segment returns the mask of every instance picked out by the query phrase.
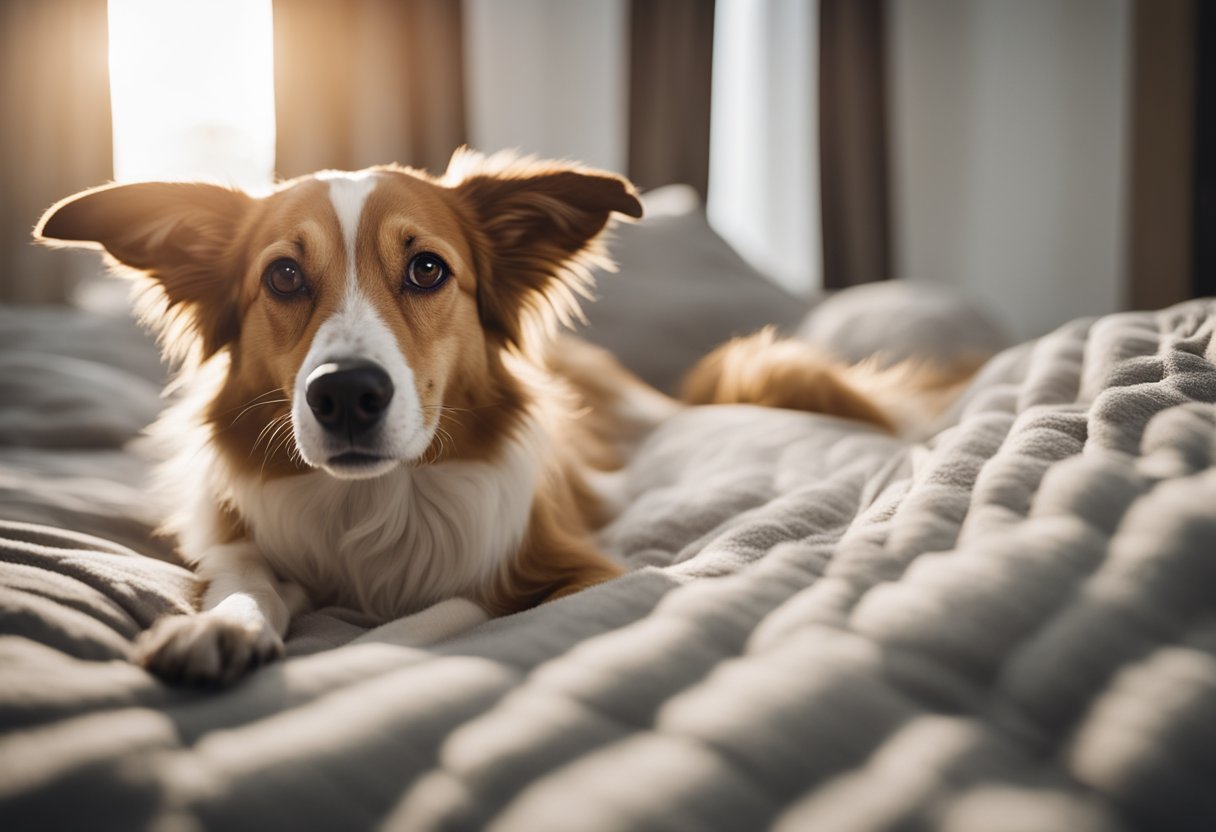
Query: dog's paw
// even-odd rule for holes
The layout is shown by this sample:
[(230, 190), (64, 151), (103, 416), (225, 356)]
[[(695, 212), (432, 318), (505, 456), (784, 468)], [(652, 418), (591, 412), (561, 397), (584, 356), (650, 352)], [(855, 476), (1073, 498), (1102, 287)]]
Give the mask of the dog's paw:
[(238, 680), (249, 670), (282, 656), (285, 650), (282, 640), (267, 623), (211, 613), (165, 617), (140, 636), (136, 643), (134, 661), (168, 683), (206, 686), (225, 686)]

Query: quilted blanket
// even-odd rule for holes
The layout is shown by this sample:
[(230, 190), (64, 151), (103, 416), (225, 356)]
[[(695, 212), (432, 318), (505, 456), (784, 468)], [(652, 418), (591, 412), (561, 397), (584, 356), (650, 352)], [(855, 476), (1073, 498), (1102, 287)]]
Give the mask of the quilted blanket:
[[(127, 532), (142, 521), (118, 452), (88, 452), (72, 505), (0, 529), (0, 828), (352, 829), (356, 828), (552, 830), (679, 829), (891, 830), (1211, 830), (1216, 821), (1216, 301), (1197, 301), (1164, 311), (1082, 320), (992, 359), (928, 441), (911, 443), (828, 417), (739, 406), (690, 409), (658, 429), (622, 476), (629, 507), (604, 533), (604, 545), (635, 568), (621, 579), (521, 614), (483, 623), (435, 642), (468, 612), (449, 605), (376, 628), (348, 610), (322, 609), (299, 620), (289, 637), (289, 658), (223, 693), (167, 689), (126, 661), (132, 638), (158, 616), (187, 609), (194, 589), (190, 574), (147, 553), (134, 534), (103, 539), (62, 522), (70, 513), (122, 515)], [(64, 470), (1, 454), (5, 502)]]

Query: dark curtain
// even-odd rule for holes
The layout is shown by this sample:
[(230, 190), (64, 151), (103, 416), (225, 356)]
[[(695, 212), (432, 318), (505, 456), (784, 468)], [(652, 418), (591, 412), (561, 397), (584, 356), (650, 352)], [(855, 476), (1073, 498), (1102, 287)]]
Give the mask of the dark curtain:
[(630, 8), (628, 176), (643, 189), (679, 182), (694, 186), (704, 200), (707, 193), (714, 7), (714, 0), (632, 0)]
[(7, 0), (0, 4), (0, 122), (3, 126), (3, 142), (0, 146), (0, 301), (63, 302), (77, 278), (99, 272), (97, 257), (86, 252), (56, 252), (33, 246), (30, 233), (41, 213), (56, 201), (79, 190), (106, 182), (112, 175), (112, 147), (108, 73), (106, 0)]
[(820, 163), (824, 287), (832, 289), (890, 277), (891, 237), (889, 216), (884, 0), (820, 0), (819, 113)]
[(1128, 302), (1133, 309), (1158, 309), (1192, 297), (1192, 192), (1194, 173), (1195, 42), (1195, 0), (1141, 0), (1134, 5), (1130, 142), (1128, 258)]
[(467, 140), (466, 133), (461, 2), (450, 0), (280, 0), (274, 4), (277, 143), (277, 173), (286, 178), (326, 168), (355, 169), (393, 161), (441, 173), (452, 151)]
[(1198, 231), (1193, 238), (1193, 270), (1192, 289), (1196, 296), (1216, 296), (1216, 8), (1210, 1), (1198, 4), (1196, 11), (1195, 42), (1196, 71), (1194, 104), (1195, 120), (1194, 142), (1195, 164), (1195, 187), (1193, 199), (1193, 226)]

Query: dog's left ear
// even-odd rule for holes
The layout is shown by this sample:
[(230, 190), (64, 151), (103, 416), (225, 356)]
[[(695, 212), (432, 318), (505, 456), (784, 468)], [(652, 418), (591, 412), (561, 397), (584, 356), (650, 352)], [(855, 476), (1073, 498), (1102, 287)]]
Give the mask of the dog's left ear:
[(598, 239), (614, 213), (633, 218), (642, 217), (642, 205), (632, 184), (620, 176), (567, 163), (534, 161), (500, 153), (488, 158), (462, 148), (453, 156), (442, 182), (455, 191), (473, 216), (475, 229), (484, 239), (481, 270), (488, 273), (479, 275), (478, 303), (483, 322), (517, 345), (522, 345), (531, 322), (552, 328), (554, 321), (567, 324), (582, 316), (576, 295), (588, 296), (592, 283), (591, 266), (611, 266)]

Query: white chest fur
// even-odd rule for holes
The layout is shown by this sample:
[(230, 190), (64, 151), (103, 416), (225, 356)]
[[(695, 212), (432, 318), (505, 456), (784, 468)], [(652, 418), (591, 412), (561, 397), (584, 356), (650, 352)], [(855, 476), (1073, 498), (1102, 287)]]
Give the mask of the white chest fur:
[(395, 470), (377, 479), (342, 481), (319, 472), (267, 482), (247, 478), (235, 482), (231, 495), (264, 557), (281, 578), (299, 582), (318, 603), (332, 602), (362, 610), (384, 621), (413, 612), (443, 599), (469, 593), (493, 580), (524, 539), (540, 472), (541, 458), (537, 442), (528, 439), (509, 442), (496, 462), (453, 462)]

